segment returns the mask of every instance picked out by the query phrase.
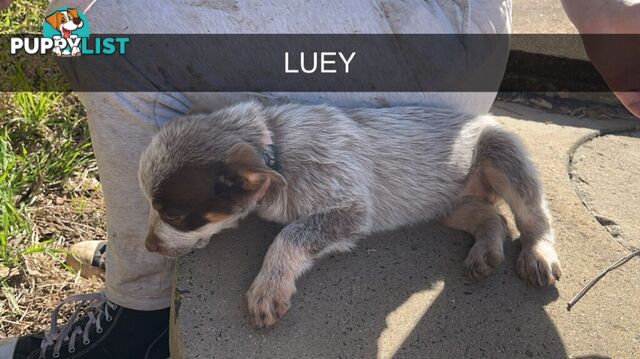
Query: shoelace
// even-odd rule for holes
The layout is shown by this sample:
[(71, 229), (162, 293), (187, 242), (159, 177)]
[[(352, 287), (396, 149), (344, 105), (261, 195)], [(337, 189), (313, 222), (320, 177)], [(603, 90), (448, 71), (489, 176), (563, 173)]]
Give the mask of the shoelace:
[[(102, 316), (108, 323), (114, 318), (109, 312), (109, 310), (114, 310), (118, 307), (106, 299), (104, 293), (98, 292), (99, 293), (82, 294), (74, 295), (65, 299), (58, 304), (53, 311), (51, 317), (51, 329), (45, 332), (41, 345), (40, 358), (44, 358), (46, 351), (49, 347), (53, 346), (53, 357), (56, 358), (60, 357), (60, 350), (63, 344), (68, 340), (68, 352), (71, 353), (75, 352), (75, 343), (78, 335), (82, 335), (84, 345), (90, 344), (89, 334), (92, 325), (95, 325), (95, 329), (98, 334), (102, 333), (103, 329), (101, 325)], [(57, 323), (60, 309), (64, 305), (73, 302), (79, 302), (77, 309), (64, 326), (59, 327)], [(86, 313), (89, 319), (83, 328), (75, 323), (80, 313)], [(82, 309), (86, 306), (87, 310)]]

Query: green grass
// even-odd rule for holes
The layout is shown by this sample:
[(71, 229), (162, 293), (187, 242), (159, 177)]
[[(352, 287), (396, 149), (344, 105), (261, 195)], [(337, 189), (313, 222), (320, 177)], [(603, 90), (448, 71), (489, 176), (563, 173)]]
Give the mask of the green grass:
[[(41, 193), (57, 188), (68, 177), (91, 164), (93, 160), (84, 112), (76, 97), (70, 93), (34, 92), (0, 93), (0, 267), (20, 267), (23, 256), (42, 252), (54, 255), (60, 252), (51, 239), (42, 239), (35, 236), (32, 222), (29, 216), (29, 208)], [(0, 34), (21, 33), (39, 33), (48, 1), (15, 0), (10, 7), (0, 13)], [(3, 80), (11, 81), (18, 90), (28, 81), (21, 67), (17, 66), (7, 73), (12, 73), (11, 78)], [(0, 278), (0, 283), (6, 296), (6, 278)], [(64, 81), (57, 75), (50, 81)]]
[(81, 111), (64, 103), (65, 98), (59, 94), (22, 92), (11, 94), (9, 103), (0, 115), (0, 182), (0, 264), (9, 267), (19, 265), (21, 255), (44, 251), (46, 244), (35, 241), (31, 224), (27, 210), (37, 196), (44, 191), (60, 185), (61, 181), (87, 165), (93, 160), (88, 135), (88, 130)]
[(6, 9), (0, 12), (0, 34), (15, 33), (41, 33), (41, 27), (44, 20), (44, 13), (48, 5), (48, 0), (13, 0), (12, 4)]

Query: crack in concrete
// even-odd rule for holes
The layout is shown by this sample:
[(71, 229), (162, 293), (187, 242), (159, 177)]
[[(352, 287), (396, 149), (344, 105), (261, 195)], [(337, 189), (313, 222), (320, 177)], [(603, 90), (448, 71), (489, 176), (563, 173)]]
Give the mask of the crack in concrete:
[(568, 153), (568, 159), (566, 165), (566, 169), (575, 191), (582, 204), (583, 204), (594, 218), (611, 236), (615, 240), (623, 246), (628, 252), (634, 252), (639, 250), (627, 240), (622, 229), (615, 220), (602, 215), (597, 212), (593, 206), (589, 194), (580, 188), (580, 184), (587, 183), (578, 173), (574, 157), (579, 148), (599, 137), (607, 135), (615, 135), (640, 131), (640, 125), (618, 129), (602, 129), (586, 135), (581, 138), (573, 144)]

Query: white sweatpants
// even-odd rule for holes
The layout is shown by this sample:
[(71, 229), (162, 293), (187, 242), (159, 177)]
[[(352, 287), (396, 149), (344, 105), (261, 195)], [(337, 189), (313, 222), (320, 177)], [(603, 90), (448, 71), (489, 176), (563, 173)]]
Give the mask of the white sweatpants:
[[(206, 107), (212, 110), (257, 96), (282, 100), (352, 107), (413, 104), (433, 105), (473, 113), (487, 113), (495, 97), (494, 93), (263, 93), (79, 93), (80, 99), (86, 108), (106, 204), (108, 241), (107, 252), (106, 295), (109, 300), (128, 308), (140, 310), (154, 310), (169, 307), (174, 260), (146, 251), (144, 245), (147, 228), (148, 204), (138, 186), (137, 173), (139, 156), (151, 138), (165, 122), (185, 113), (193, 106)], [(54, 0), (50, 7), (74, 6), (83, 11), (89, 20), (92, 34), (179, 33), (444, 33), (509, 33), (511, 28), (511, 0), (349, 0), (295, 0), (291, 1), (273, 0), (252, 1), (244, 0), (124, 0), (62, 1)]]

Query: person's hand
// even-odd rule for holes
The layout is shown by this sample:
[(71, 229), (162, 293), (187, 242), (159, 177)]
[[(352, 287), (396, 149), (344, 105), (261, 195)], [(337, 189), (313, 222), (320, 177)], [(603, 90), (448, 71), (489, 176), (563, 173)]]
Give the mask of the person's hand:
[[(638, 65), (640, 61), (640, 0), (563, 0), (563, 4), (567, 14), (581, 34), (589, 58), (622, 103), (631, 113), (640, 118), (640, 69)], [(630, 36), (609, 36), (605, 34), (630, 34)]]
[(9, 6), (12, 0), (0, 0), (0, 10), (2, 10)]

